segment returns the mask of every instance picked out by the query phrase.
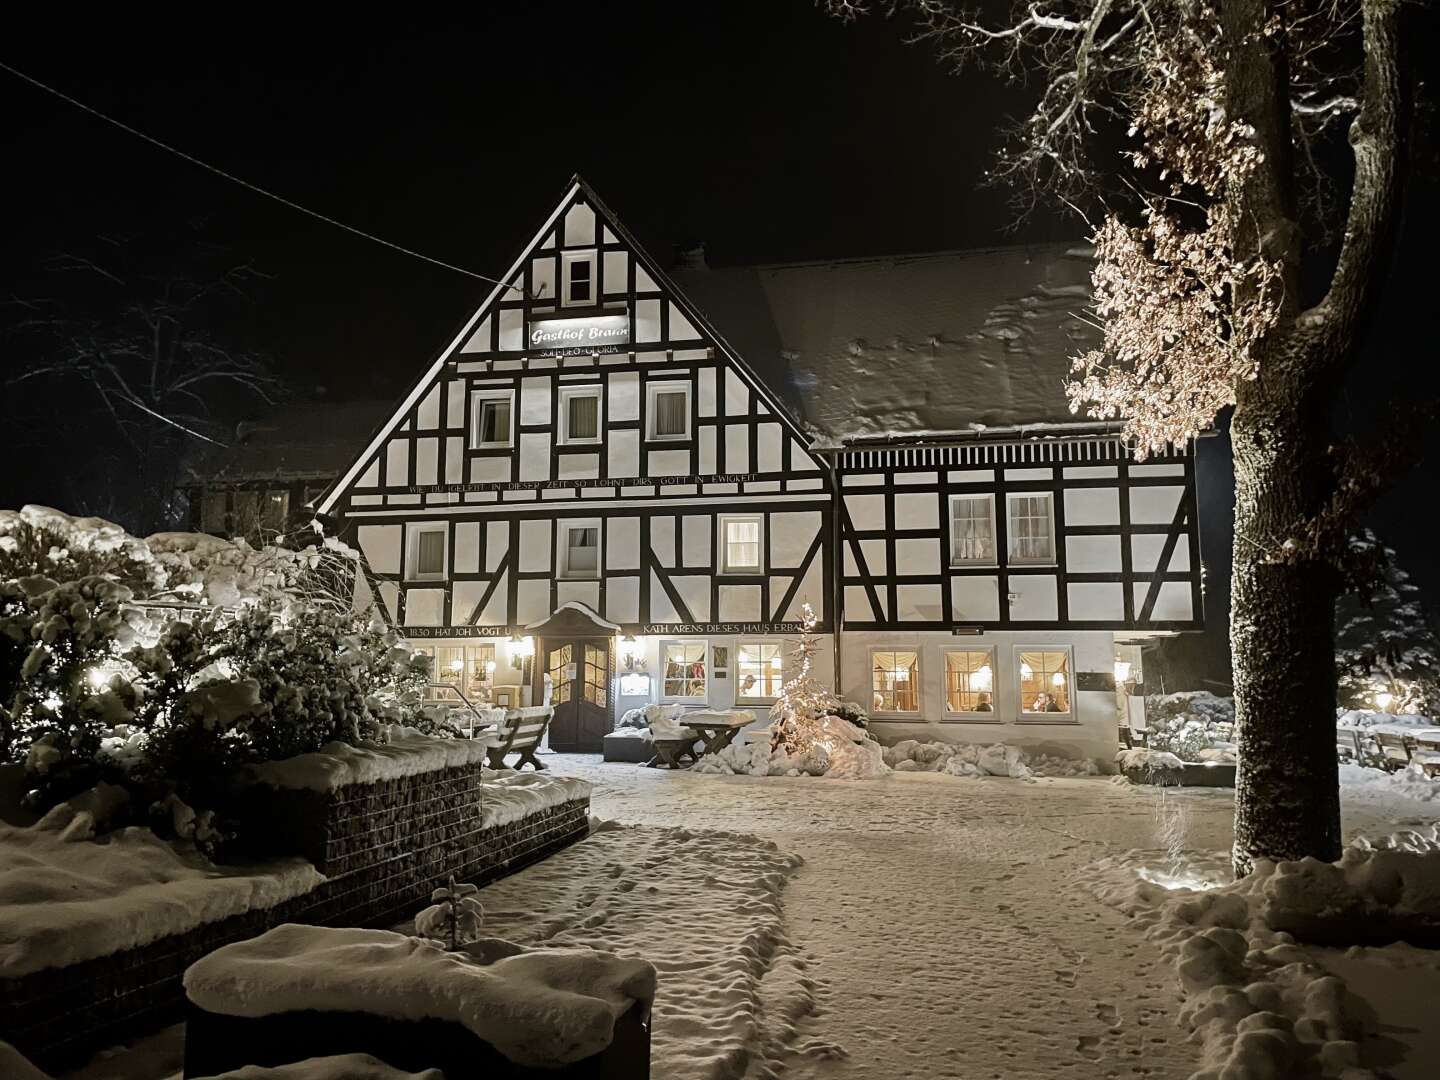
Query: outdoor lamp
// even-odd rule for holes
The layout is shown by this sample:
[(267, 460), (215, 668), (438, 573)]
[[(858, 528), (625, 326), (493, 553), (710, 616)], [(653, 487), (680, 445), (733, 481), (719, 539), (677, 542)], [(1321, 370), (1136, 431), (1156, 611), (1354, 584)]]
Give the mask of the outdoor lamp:
[(1394, 700), (1394, 695), (1385, 691), (1379, 691), (1374, 696), (1374, 700), (1378, 708), (1383, 712), (1388, 712)]
[(1117, 683), (1123, 683), (1129, 681), (1132, 666), (1130, 662), (1119, 660), (1114, 661), (1114, 678)]

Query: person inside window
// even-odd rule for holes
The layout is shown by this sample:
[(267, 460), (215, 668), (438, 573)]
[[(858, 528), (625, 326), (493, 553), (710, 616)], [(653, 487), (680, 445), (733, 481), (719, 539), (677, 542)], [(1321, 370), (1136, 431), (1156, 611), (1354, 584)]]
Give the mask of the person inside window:
[(988, 713), (994, 711), (989, 694), (982, 692), (977, 695), (977, 699), (974, 711), (980, 713)]
[(1042, 692), (1036, 696), (1031, 706), (1029, 711), (1034, 712), (1043, 712), (1058, 711), (1053, 700), (1049, 694)]

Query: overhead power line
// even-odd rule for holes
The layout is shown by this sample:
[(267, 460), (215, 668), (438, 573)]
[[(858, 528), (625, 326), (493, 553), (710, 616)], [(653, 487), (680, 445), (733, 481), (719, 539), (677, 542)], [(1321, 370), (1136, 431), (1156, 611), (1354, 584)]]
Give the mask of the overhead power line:
[(1, 61), (0, 68), (35, 87), (45, 91), (75, 107), (100, 119), (125, 132), (251, 191), (311, 217), (391, 249), (432, 264), (488, 283), (509, 287), (505, 282), (432, 257), (382, 238), (307, 207), (246, 180), (147, 134)]

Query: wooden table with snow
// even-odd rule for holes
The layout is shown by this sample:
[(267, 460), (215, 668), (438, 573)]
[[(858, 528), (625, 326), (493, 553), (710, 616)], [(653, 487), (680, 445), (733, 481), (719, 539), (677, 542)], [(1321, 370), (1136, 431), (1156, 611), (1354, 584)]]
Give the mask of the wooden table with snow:
[(744, 728), (756, 721), (754, 715), (748, 711), (732, 710), (725, 711), (697, 710), (684, 713), (682, 718), (685, 726), (695, 730), (703, 744), (697, 759), (719, 752), (729, 745)]

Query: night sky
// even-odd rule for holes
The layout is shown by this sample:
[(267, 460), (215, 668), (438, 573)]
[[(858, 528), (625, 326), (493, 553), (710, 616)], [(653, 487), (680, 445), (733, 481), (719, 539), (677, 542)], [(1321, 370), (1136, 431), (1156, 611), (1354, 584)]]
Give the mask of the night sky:
[[(166, 142), (335, 218), (482, 274), (502, 273), (574, 172), (581, 172), (662, 263), (678, 248), (703, 240), (712, 265), (933, 250), (1079, 237), (1079, 223), (1042, 212), (1017, 232), (1006, 232), (1008, 193), (981, 186), (1000, 119), (1024, 108), (1024, 98), (977, 73), (949, 76), (926, 48), (905, 46), (901, 27), (874, 18), (850, 29), (820, 15), (809, 0), (747, 0), (697, 6), (672, 3), (524, 3), (454, 21), (389, 9), (383, 22), (223, 9), (188, 9), (185, 17), (118, 12), (114, 25), (58, 9), (54, 21), (11, 22), (0, 58)], [(173, 238), (178, 259), (193, 233), (271, 276), (256, 292), (246, 327), (299, 394), (349, 398), (396, 394), (489, 289), (485, 284), (393, 252), (296, 213), (166, 154), (0, 71), (0, 180), (8, 213), (0, 259), (0, 297), (48, 295), (57, 289), (41, 267), (45, 256), (94, 244), (97, 234)], [(1435, 224), (1433, 176), (1406, 218), (1407, 250), (1373, 349), (1414, 355), (1404, 393), (1437, 391), (1429, 237)], [(1428, 529), (1433, 465), (1407, 479), (1376, 513), (1376, 523), (1432, 595), (1440, 594), (1440, 559)], [(83, 465), (59, 422), (53, 447), (43, 437), (7, 459), (0, 478), (0, 505), (63, 501), (64, 477)], [(1390, 387), (1361, 377), (1347, 399), (1345, 423), (1361, 431), (1384, 424)], [(1225, 508), (1223, 468), (1204, 474), (1212, 516)], [(65, 411), (63, 402), (11, 398), (5, 409)], [(1207, 528), (1207, 563), (1229, 563), (1214, 533)], [(1429, 329), (1416, 345), (1416, 311)]]

